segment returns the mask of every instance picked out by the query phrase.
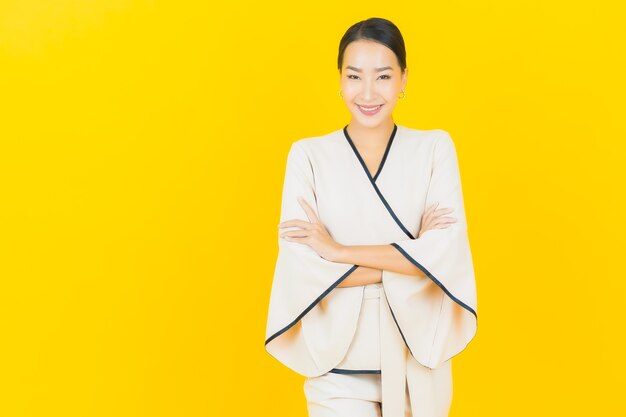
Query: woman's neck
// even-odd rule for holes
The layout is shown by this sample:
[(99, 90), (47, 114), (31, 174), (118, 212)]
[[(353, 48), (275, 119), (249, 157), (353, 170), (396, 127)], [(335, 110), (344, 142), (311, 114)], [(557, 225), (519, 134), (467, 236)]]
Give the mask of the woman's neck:
[(374, 127), (369, 127), (356, 123), (352, 119), (347, 128), (348, 133), (355, 144), (360, 147), (366, 149), (375, 149), (386, 146), (395, 124), (392, 118), (390, 118)]

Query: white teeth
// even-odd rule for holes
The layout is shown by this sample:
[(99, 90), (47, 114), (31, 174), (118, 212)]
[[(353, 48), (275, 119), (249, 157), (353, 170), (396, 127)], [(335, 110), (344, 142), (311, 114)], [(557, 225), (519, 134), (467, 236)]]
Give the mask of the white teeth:
[(368, 107), (358, 106), (362, 109), (366, 111), (371, 111), (375, 110), (380, 107), (382, 106), (380, 105), (378, 106), (372, 107)]

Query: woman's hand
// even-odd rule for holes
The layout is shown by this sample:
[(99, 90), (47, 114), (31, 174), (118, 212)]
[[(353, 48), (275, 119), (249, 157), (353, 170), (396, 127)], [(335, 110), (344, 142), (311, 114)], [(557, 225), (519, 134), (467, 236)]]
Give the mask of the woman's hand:
[(334, 261), (335, 257), (343, 246), (334, 241), (313, 210), (303, 198), (298, 197), (298, 201), (305, 211), (310, 221), (310, 222), (296, 219), (286, 220), (278, 225), (279, 228), (290, 227), (298, 227), (302, 229), (298, 230), (286, 231), (280, 234), (280, 237), (290, 241), (309, 245), (321, 257), (330, 261)]
[(437, 202), (429, 207), (424, 213), (422, 217), (420, 229), (418, 236), (418, 238), (422, 236), (427, 230), (438, 228), (439, 229), (446, 228), (452, 223), (456, 222), (456, 218), (449, 216), (442, 216), (453, 211), (453, 208), (446, 208), (436, 209), (439, 203)]

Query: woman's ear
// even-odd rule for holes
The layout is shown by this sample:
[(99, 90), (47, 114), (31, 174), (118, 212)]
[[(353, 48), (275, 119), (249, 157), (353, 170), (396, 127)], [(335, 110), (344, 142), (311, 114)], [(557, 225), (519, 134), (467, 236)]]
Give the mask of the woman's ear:
[(402, 75), (402, 79), (401, 86), (402, 84), (402, 89), (403, 91), (406, 87), (408, 74), (408, 67), (403, 71)]

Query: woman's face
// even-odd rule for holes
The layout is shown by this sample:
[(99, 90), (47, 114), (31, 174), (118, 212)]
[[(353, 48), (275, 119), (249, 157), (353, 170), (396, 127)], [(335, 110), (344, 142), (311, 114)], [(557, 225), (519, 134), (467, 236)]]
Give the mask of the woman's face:
[(343, 65), (340, 75), (340, 83), (343, 94), (343, 99), (352, 115), (352, 120), (367, 127), (375, 127), (389, 118), (402, 90), (405, 88), (408, 70), (402, 73), (395, 55), (391, 49), (377, 42), (366, 40), (360, 40), (349, 43), (344, 52)]

